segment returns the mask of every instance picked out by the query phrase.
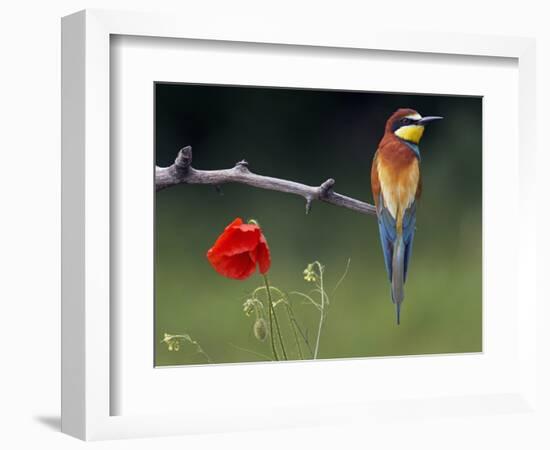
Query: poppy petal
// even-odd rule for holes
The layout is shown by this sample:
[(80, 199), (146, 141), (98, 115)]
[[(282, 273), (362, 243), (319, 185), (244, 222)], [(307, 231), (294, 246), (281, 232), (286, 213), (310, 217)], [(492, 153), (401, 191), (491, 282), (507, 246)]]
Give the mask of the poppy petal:
[(269, 247), (265, 238), (262, 234), (258, 245), (256, 249), (256, 259), (258, 263), (260, 273), (264, 274), (268, 272), (271, 264), (270, 252)]
[(225, 227), (224, 231), (220, 234), (215, 243), (213, 247), (213, 248), (219, 245), (229, 238), (233, 233), (234, 232), (233, 230), (238, 228), (239, 226), (243, 224), (242, 219), (240, 218), (236, 218), (233, 222)]
[(226, 227), (225, 231), (219, 237), (209, 252), (214, 257), (225, 256), (229, 256), (250, 251), (254, 249), (258, 244), (260, 236), (260, 231), (258, 227), (254, 225), (242, 224), (229, 227)]
[(242, 225), (243, 223), (243, 222), (242, 218), (238, 217), (234, 220), (234, 221), (227, 226), (226, 229), (236, 226)]
[(229, 257), (223, 257), (217, 260), (216, 263), (211, 263), (215, 270), (220, 274), (229, 278), (243, 280), (249, 277), (255, 272), (256, 264), (251, 259), (248, 253), (241, 254)]

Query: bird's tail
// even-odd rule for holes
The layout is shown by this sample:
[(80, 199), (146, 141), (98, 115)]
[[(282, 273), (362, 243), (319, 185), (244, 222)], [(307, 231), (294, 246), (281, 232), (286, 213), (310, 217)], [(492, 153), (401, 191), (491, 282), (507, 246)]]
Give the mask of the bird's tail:
[(392, 277), (391, 284), (392, 300), (396, 308), (396, 316), (397, 324), (400, 325), (400, 315), (401, 305), (404, 299), (404, 277), (405, 255), (405, 245), (401, 233), (399, 233), (394, 243), (392, 263)]

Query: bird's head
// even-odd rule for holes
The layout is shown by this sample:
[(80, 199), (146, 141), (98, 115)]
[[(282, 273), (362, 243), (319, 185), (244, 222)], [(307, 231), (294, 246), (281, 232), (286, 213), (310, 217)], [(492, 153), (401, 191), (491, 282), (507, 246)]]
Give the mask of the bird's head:
[(426, 124), (443, 118), (439, 116), (430, 116), (422, 117), (416, 110), (403, 108), (397, 110), (388, 120), (386, 124), (386, 133), (392, 133), (402, 140), (418, 145), (423, 135)]

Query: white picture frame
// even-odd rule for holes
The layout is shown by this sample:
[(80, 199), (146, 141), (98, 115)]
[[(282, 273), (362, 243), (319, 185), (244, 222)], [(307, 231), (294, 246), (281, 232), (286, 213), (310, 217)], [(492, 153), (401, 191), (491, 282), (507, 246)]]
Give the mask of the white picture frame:
[[(532, 39), (427, 33), (420, 34), (356, 30), (332, 32), (328, 30), (280, 29), (255, 22), (236, 29), (228, 23), (187, 22), (184, 18), (167, 15), (88, 10), (65, 17), (62, 23), (62, 147), (62, 226), (62, 431), (85, 440), (155, 436), (202, 432), (330, 423), (336, 420), (403, 420), (404, 415), (433, 417), (444, 416), (474, 417), (480, 414), (497, 414), (504, 410), (521, 416), (523, 420), (536, 420), (542, 408), (537, 402), (536, 289), (529, 276), (535, 260), (536, 244), (534, 235), (523, 231), (535, 228), (534, 183), (529, 175), (535, 165), (535, 82), (535, 47)], [(513, 143), (519, 159), (519, 176), (511, 182), (511, 211), (521, 215), (514, 237), (517, 250), (512, 270), (517, 287), (509, 312), (517, 308), (517, 316), (508, 315), (514, 326), (513, 343), (518, 358), (511, 362), (518, 371), (500, 387), (495, 379), (495, 391), (486, 391), (482, 384), (476, 394), (453, 392), (441, 395), (442, 390), (423, 390), (417, 399), (398, 393), (395, 398), (360, 397), (354, 402), (329, 395), (325, 403), (308, 400), (302, 405), (266, 402), (263, 411), (247, 412), (246, 403), (234, 398), (214, 398), (207, 408), (196, 408), (190, 413), (187, 405), (180, 410), (160, 411), (162, 401), (153, 408), (150, 398), (143, 408), (118, 408), (115, 400), (125, 378), (113, 378), (113, 367), (118, 364), (119, 351), (113, 348), (113, 337), (117, 335), (117, 323), (113, 322), (110, 299), (114, 288), (111, 277), (112, 229), (111, 187), (120, 181), (111, 169), (110, 149), (113, 144), (110, 111), (114, 96), (111, 84), (112, 39), (114, 35), (265, 45), (279, 44), (298, 46), (303, 50), (325, 48), (337, 53), (351, 49), (401, 53), (411, 55), (452, 55), (470, 57), (508, 58), (517, 62), (518, 89), (517, 105), (513, 102), (507, 117), (518, 117), (517, 130), (518, 144)], [(316, 364), (251, 365), (227, 369), (235, 378), (237, 369), (263, 376), (269, 371), (277, 373), (276, 377), (315, 375)], [(339, 377), (351, 370), (362, 370), (363, 361), (332, 362), (322, 370)], [(403, 359), (386, 360), (393, 369), (421, 373), (426, 362), (419, 361), (414, 367)], [(165, 369), (159, 385), (152, 384), (145, 389), (164, 399), (160, 386), (173, 378)], [(448, 371), (456, 370), (454, 359), (440, 359), (435, 363)], [(192, 372), (177, 374), (199, 384), (204, 373)], [(144, 162), (153, 160), (151, 155), (143, 154)], [(479, 364), (462, 360), (459, 364)], [(217, 405), (217, 413), (212, 413), (212, 405)], [(385, 368), (379, 374), (381, 384)], [(276, 418), (264, 424), (270, 415)], [(143, 297), (142, 303), (153, 299)], [(484, 250), (494, 252), (493, 246)]]

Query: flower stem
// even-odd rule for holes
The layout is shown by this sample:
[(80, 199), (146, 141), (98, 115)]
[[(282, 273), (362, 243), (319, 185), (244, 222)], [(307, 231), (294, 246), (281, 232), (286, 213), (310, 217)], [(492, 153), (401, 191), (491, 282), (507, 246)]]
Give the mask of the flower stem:
[(326, 310), (325, 294), (323, 282), (323, 268), (321, 264), (317, 263), (319, 270), (319, 289), (321, 296), (321, 306), (320, 317), (317, 336), (313, 359), (317, 359), (319, 350), (320, 342), (320, 338), (322, 330), (323, 325), (325, 320), (325, 308)]
[(288, 317), (294, 336), (296, 344), (300, 359), (303, 360), (304, 358), (300, 344), (296, 327), (294, 315), (290, 305), (289, 304), (285, 302), (286, 309)]
[[(271, 299), (270, 295), (268, 295), (267, 301), (268, 305), (267, 306), (269, 321), (269, 333), (272, 351), (274, 360), (278, 362), (279, 359), (276, 348), (274, 339), (273, 326), (273, 319)], [(269, 288), (266, 288), (267, 292), (269, 292)], [(264, 282), (266, 282), (265, 280), (264, 278)]]
[(268, 298), (269, 307), (270, 313), (270, 326), (271, 336), (272, 350), (275, 351), (275, 348), (272, 331), (273, 329), (271, 322), (271, 317), (273, 317), (274, 322), (284, 359), (288, 360), (281, 333), (276, 313), (273, 304), (269, 282), (267, 275), (263, 275), (265, 285)]

